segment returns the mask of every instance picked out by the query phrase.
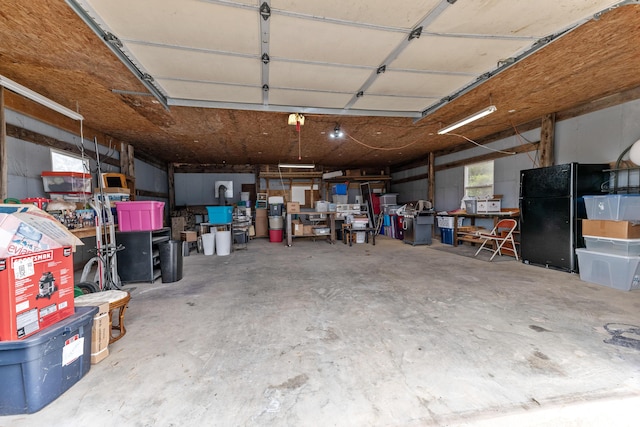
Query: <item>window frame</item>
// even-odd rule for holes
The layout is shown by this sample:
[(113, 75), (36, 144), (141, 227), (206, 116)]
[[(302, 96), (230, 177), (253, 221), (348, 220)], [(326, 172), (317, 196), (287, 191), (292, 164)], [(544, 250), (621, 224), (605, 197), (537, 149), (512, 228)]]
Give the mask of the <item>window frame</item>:
[[(90, 160), (81, 156), (62, 150), (51, 148), (50, 151), (50, 157), (51, 171), (58, 172), (71, 172), (86, 173), (90, 173)], [(82, 171), (76, 169), (72, 170), (65, 169), (61, 169), (54, 159), (54, 156), (61, 156), (73, 159), (78, 160), (82, 166)]]
[[(490, 193), (483, 195), (489, 196), (493, 196), (495, 189), (495, 164), (494, 160), (487, 160), (489, 161), (478, 162), (470, 164), (464, 166), (464, 198), (473, 197), (479, 197), (476, 195), (469, 195), (469, 190), (488, 188), (490, 187)], [(469, 181), (470, 169), (476, 166), (482, 165), (483, 164), (491, 164), (491, 185), (469, 185)]]

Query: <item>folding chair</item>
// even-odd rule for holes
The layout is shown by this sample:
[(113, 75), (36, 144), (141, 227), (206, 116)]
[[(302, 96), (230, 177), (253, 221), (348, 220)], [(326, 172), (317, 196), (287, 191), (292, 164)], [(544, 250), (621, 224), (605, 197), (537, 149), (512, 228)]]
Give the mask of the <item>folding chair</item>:
[(513, 219), (503, 219), (498, 222), (490, 233), (479, 233), (478, 237), (484, 241), (475, 254), (476, 257), (483, 249), (488, 250), (493, 252), (490, 261), (498, 254), (502, 256), (503, 251), (512, 252), (517, 261), (518, 259), (517, 248), (513, 236), (514, 231), (517, 226), (517, 221)]

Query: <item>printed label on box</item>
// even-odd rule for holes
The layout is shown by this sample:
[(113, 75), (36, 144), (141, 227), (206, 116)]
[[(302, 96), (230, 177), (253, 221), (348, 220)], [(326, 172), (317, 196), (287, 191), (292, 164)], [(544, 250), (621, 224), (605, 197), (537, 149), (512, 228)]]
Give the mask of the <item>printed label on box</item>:
[(29, 277), (35, 274), (34, 263), (32, 258), (25, 258), (19, 259), (14, 261), (14, 276), (16, 280), (22, 279), (26, 277)]
[(84, 351), (84, 337), (80, 338), (78, 334), (66, 340), (63, 348), (62, 357), (62, 365), (66, 366), (72, 363), (83, 355)]
[(20, 314), (16, 316), (17, 328), (17, 334), (18, 338), (31, 334), (39, 329), (38, 310), (34, 308), (34, 309), (28, 311)]
[(40, 317), (41, 319), (57, 311), (57, 306), (55, 303), (44, 307), (40, 309)]

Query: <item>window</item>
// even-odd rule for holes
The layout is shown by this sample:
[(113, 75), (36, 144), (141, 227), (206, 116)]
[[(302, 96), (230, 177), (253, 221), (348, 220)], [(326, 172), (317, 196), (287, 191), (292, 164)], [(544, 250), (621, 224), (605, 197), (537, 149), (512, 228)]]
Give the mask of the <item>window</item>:
[(465, 197), (480, 197), (493, 196), (494, 186), (494, 161), (489, 161), (465, 166)]
[(81, 157), (61, 151), (51, 150), (51, 159), (52, 171), (63, 172), (70, 172), (89, 173), (89, 159), (82, 159)]

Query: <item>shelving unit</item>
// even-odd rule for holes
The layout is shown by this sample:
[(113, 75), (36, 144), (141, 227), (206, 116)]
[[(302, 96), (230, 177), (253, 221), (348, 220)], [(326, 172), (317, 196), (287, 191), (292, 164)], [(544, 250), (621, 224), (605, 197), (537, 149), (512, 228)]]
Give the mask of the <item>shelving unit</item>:
[(160, 265), (160, 258), (158, 246), (160, 243), (169, 241), (171, 237), (171, 227), (166, 227), (161, 229), (152, 231), (142, 231), (120, 232), (116, 232), (116, 242), (124, 246), (123, 250), (117, 252), (118, 268), (118, 273), (122, 283), (143, 282), (147, 282), (152, 283), (161, 276)]
[(328, 235), (330, 243), (334, 244), (336, 239), (335, 226), (335, 212), (331, 212), (301, 211), (303, 212), (292, 214), (287, 212), (286, 219), (286, 239), (285, 241), (288, 247), (292, 245), (292, 239), (298, 237), (323, 237), (323, 235), (310, 234), (298, 235), (293, 235), (292, 230), (292, 215), (302, 216), (304, 215), (309, 216), (313, 216), (323, 214), (325, 214), (328, 222), (329, 222), (330, 234)]
[(609, 187), (609, 194), (635, 194), (640, 193), (640, 168), (636, 167), (631, 168), (609, 169), (604, 172), (609, 172), (610, 176)]

